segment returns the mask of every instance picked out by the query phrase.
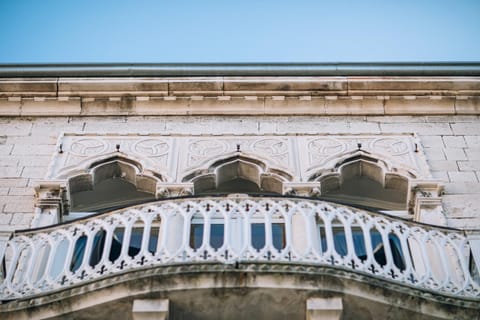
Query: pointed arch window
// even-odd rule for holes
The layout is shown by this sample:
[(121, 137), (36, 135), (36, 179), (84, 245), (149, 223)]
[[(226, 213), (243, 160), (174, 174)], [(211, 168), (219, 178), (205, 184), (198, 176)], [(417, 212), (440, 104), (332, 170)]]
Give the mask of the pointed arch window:
[(117, 157), (92, 165), (88, 173), (85, 173), (71, 177), (68, 181), (68, 185), (70, 214), (64, 218), (70, 220), (85, 216), (92, 213), (123, 207), (156, 199), (156, 189), (157, 183), (160, 179), (154, 176), (150, 176), (143, 174), (140, 165), (129, 160), (118, 157)]
[(313, 179), (320, 182), (321, 194), (322, 199), (329, 200), (349, 205), (357, 206), (377, 211), (406, 212), (408, 203), (409, 191), (409, 179), (414, 177), (389, 170), (384, 162), (378, 159), (362, 154), (345, 159), (337, 164), (332, 172), (325, 173)]
[(251, 158), (241, 155), (236, 156), (214, 162), (208, 169), (190, 174), (183, 179), (183, 181), (191, 181), (194, 185), (194, 195), (242, 193), (268, 195), (279, 195), (283, 193), (283, 183), (291, 180), (293, 176), (283, 171), (270, 168), (264, 163), (256, 159)]

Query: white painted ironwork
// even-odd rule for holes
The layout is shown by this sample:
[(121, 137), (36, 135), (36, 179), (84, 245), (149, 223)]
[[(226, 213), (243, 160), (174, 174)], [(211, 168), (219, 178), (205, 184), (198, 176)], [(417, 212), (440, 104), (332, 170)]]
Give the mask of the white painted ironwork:
[[(21, 298), (44, 293), (135, 269), (179, 264), (212, 263), (281, 263), (301, 265), (330, 266), (368, 275), (443, 294), (465, 297), (480, 297), (480, 285), (473, 280), (469, 264), (470, 244), (462, 232), (407, 222), (362, 210), (322, 201), (296, 198), (211, 197), (171, 199), (123, 209), (64, 224), (38, 230), (17, 232), (7, 243), (4, 259), (5, 270), (0, 288), (0, 300)], [(255, 249), (252, 236), (252, 224), (263, 225), (263, 248)], [(211, 231), (214, 224), (220, 224), (222, 232), (216, 235), (216, 245), (212, 246)], [(201, 224), (200, 241), (191, 233), (193, 224)], [(274, 230), (273, 224), (281, 227)], [(364, 252), (359, 254), (360, 246)]]

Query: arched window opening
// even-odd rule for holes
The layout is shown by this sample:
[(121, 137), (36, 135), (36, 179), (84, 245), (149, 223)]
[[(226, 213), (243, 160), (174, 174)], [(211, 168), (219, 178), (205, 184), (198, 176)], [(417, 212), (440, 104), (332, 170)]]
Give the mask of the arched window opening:
[(236, 157), (232, 159), (228, 159), (214, 164), (210, 167), (209, 173), (199, 175), (193, 178), (194, 188), (195, 195), (201, 195), (216, 194), (221, 195), (235, 193), (246, 193), (250, 194), (275, 195), (282, 194), (284, 177), (277, 173), (272, 173), (266, 172), (265, 167), (262, 163), (240, 157)]
[(371, 159), (355, 158), (341, 164), (338, 168), (338, 172), (320, 177), (322, 198), (346, 204), (356, 205), (377, 210), (392, 211), (405, 211), (407, 208), (408, 186), (408, 179), (396, 173), (386, 173), (384, 168), (377, 162)]
[(68, 182), (70, 211), (70, 215), (65, 217), (66, 221), (85, 216), (85, 213), (93, 213), (112, 208), (122, 207), (138, 203), (155, 200), (156, 183), (156, 179), (152, 177), (139, 174), (138, 168), (130, 163), (120, 160), (114, 160), (109, 162), (100, 164), (92, 169), (90, 173), (80, 175), (70, 178)]

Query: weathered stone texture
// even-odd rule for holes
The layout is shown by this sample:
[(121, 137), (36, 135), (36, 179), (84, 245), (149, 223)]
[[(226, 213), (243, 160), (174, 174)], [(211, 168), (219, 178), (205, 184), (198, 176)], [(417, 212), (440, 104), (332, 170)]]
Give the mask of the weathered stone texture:
[(45, 176), (47, 169), (46, 167), (24, 167), (22, 171), (22, 172), (21, 176), (27, 178), (42, 178)]
[(467, 160), (467, 157), (465, 153), (463, 148), (446, 148), (442, 151), (445, 153), (447, 159), (450, 160)]
[(448, 172), (449, 178), (450, 176), (450, 181), (455, 182), (478, 182), (476, 177), (475, 173), (471, 172)]
[(465, 148), (466, 146), (466, 144), (463, 136), (443, 136), (443, 141), (446, 147), (449, 148)]

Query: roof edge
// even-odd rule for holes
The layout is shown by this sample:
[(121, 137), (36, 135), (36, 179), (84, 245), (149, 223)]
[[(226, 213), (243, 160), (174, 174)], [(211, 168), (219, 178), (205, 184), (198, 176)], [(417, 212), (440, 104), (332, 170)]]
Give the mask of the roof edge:
[(327, 63), (76, 63), (54, 64), (49, 63), (43, 64), (0, 64), (0, 77), (140, 77), (144, 76), (148, 77), (165, 76), (171, 77), (218, 76), (480, 76), (480, 62), (329, 62)]

